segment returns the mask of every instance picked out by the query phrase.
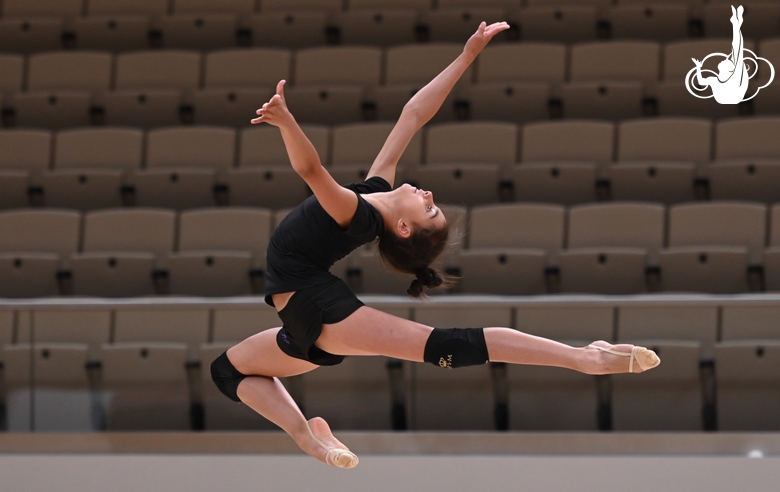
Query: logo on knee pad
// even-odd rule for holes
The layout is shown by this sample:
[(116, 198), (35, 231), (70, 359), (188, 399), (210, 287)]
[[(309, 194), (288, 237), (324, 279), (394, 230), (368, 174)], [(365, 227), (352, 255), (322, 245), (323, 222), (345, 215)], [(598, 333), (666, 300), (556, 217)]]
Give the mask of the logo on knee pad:
[(452, 354), (448, 355), (446, 360), (444, 357), (440, 357), (439, 363), (440, 367), (448, 369), (452, 369), (453, 368), (452, 363)]

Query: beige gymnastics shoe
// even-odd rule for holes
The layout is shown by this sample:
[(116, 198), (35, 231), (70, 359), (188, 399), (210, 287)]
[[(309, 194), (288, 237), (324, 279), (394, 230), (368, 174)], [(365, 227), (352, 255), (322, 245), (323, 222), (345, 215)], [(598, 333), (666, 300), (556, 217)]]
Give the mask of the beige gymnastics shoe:
[(315, 436), (310, 426), (308, 420), (306, 425), (313, 440), (323, 447), (327, 452), (325, 460), (327, 464), (336, 467), (347, 469), (353, 468), (358, 465), (359, 459), (355, 454), (346, 449), (338, 448), (330, 448), (322, 441)]
[(660, 359), (654, 351), (640, 346), (634, 346), (631, 352), (621, 352), (597, 345), (591, 344), (589, 346), (614, 355), (629, 357), (629, 373), (633, 373), (634, 363), (635, 359), (640, 368), (644, 371), (657, 367), (660, 363)]

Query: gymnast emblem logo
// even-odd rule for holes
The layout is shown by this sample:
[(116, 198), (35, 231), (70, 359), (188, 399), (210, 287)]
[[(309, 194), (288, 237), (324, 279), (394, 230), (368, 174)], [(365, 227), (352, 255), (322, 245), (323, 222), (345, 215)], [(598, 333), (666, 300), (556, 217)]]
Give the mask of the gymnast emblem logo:
[[(692, 59), (696, 66), (688, 72), (685, 78), (685, 84), (688, 91), (697, 98), (706, 99), (712, 97), (720, 104), (736, 104), (754, 98), (760, 90), (768, 86), (773, 80), (775, 74), (773, 65), (766, 59), (758, 56), (750, 50), (744, 47), (744, 42), (741, 32), (744, 8), (740, 6), (736, 9), (732, 6), (732, 15), (730, 19), (733, 28), (732, 51), (729, 55), (722, 53), (714, 53), (710, 54), (700, 61)], [(749, 81), (758, 73), (759, 61), (763, 61), (769, 66), (770, 76), (767, 82), (761, 86), (749, 97), (745, 97), (748, 89)], [(718, 65), (718, 73), (707, 69), (702, 69), (702, 65), (711, 57), (723, 58)], [(709, 88), (713, 89), (711, 94), (703, 96), (695, 92), (704, 92)], [(703, 77), (704, 72), (715, 76)]]

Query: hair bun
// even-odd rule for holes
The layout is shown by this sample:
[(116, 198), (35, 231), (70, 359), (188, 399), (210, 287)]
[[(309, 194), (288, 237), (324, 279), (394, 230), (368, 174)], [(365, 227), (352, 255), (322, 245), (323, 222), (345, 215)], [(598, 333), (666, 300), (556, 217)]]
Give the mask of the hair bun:
[(443, 280), (441, 276), (432, 268), (428, 267), (417, 272), (416, 276), (423, 286), (430, 288), (434, 288), (442, 284)]

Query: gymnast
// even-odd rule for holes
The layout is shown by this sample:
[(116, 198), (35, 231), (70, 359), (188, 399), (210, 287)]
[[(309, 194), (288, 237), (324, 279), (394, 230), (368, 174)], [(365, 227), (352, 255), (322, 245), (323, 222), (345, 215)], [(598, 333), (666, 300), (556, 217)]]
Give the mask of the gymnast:
[(657, 354), (645, 348), (597, 341), (586, 347), (577, 348), (507, 328), (435, 328), (387, 314), (364, 305), (341, 279), (329, 273), (329, 268), (351, 251), (378, 238), (379, 255), (392, 269), (416, 276), (406, 293), (415, 298), (422, 297), (424, 288), (444, 287), (449, 279), (429, 266), (445, 248), (449, 227), (445, 216), (435, 204), (433, 194), (405, 183), (394, 190), (396, 164), (415, 133), (433, 117), (459, 78), (493, 37), (509, 27), (504, 22), (487, 25), (483, 22), (465, 45), (462, 54), (410, 99), (371, 167), (365, 182), (340, 187), (321, 164), (317, 153), (286, 106), (283, 80), (279, 82), (274, 96), (258, 110), (252, 124), (267, 123), (280, 129), (292, 166), (314, 193), (290, 213), (273, 233), (267, 252), (266, 302), (276, 308), (284, 326), (263, 331), (228, 349), (211, 364), (212, 379), (227, 397), (248, 406), (286, 431), (304, 452), (332, 466), (349, 469), (357, 465), (359, 458), (333, 436), (326, 420), (317, 417), (307, 420), (278, 378), (303, 374), (322, 366), (337, 365), (347, 356), (383, 356), (451, 368), (482, 364), (488, 361), (565, 367), (589, 374), (641, 372), (659, 364)]

